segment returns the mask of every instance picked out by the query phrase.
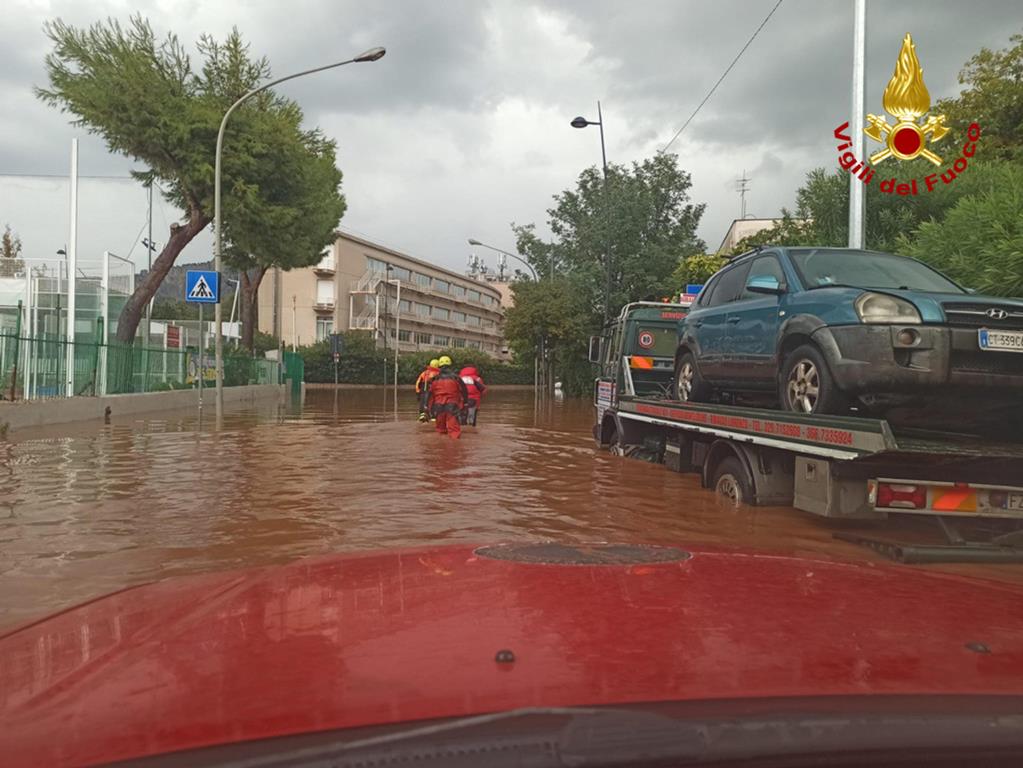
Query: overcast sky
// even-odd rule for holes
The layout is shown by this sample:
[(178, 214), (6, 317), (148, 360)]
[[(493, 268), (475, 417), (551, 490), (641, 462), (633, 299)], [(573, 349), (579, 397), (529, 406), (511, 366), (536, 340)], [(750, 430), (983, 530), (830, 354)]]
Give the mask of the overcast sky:
[[(172, 30), (189, 43), (205, 32), (221, 37), (236, 25), (257, 55), (268, 55), (276, 76), (345, 58), (381, 44), (389, 53), (377, 63), (353, 65), (287, 84), (280, 90), (300, 102), (308, 121), (336, 139), (348, 208), (341, 227), (451, 268), (464, 269), (471, 237), (511, 250), (510, 222), (544, 224), (552, 194), (572, 186), (581, 169), (601, 160), (597, 129), (575, 130), (568, 123), (577, 113), (596, 120), (596, 100), (603, 105), (609, 161), (626, 164), (656, 154), (688, 117), (772, 7), (776, 0), (568, 0), (557, 2), (430, 0), (307, 0), (212, 3), (207, 0), (5, 0), (0, 69), (0, 224), (10, 223), (23, 238), (26, 256), (47, 257), (67, 241), (70, 138), (80, 136), (80, 174), (123, 176), (138, 163), (107, 153), (101, 140), (69, 125), (69, 117), (35, 99), (32, 86), (44, 84), (43, 56), (50, 50), (41, 26), (56, 16), (81, 26), (108, 16), (125, 21), (136, 8), (150, 19), (159, 36)], [(751, 179), (747, 213), (766, 218), (793, 204), (794, 192), (809, 168), (836, 164), (832, 130), (849, 116), (853, 0), (786, 0), (673, 148), (693, 177), (693, 198), (708, 205), (698, 232), (713, 250), (740, 209), (735, 180), (744, 170)], [(968, 58), (983, 46), (1001, 48), (1023, 27), (1020, 1), (939, 2), (935, 0), (868, 0), (867, 111), (881, 112), (881, 98), (905, 32), (912, 33), (932, 99), (958, 92), (957, 73)], [(145, 252), (136, 242), (146, 218), (146, 191), (129, 180), (83, 178), (81, 183), (79, 251), (86, 260), (107, 249), (142, 262)], [(154, 238), (161, 243), (178, 212), (159, 199), (154, 209)], [(204, 234), (185, 250), (178, 263), (208, 259), (211, 239)]]

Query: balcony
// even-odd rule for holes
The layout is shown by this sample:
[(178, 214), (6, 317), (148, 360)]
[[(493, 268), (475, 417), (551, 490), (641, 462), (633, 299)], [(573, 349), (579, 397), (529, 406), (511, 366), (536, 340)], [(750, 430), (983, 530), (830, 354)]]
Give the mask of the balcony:
[(313, 306), (314, 311), (321, 312), (333, 312), (335, 305), (334, 298), (329, 299), (323, 299), (317, 300)]
[(324, 253), (320, 261), (313, 268), (314, 273), (323, 276), (333, 276), (335, 272), (336, 268), (335, 258), (332, 250)]

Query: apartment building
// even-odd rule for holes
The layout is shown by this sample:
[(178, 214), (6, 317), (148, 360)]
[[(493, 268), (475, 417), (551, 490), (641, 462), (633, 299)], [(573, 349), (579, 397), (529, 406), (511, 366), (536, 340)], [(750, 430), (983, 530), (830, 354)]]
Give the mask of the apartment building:
[(286, 344), (305, 345), (325, 338), (334, 331), (365, 330), (373, 333), (378, 345), (393, 349), (396, 342), (402, 351), (459, 348), (479, 349), (501, 359), (509, 355), (502, 336), (503, 314), (502, 293), (497, 287), (341, 231), (316, 266), (284, 272), (275, 269), (265, 276), (259, 289), (259, 330), (280, 336)]

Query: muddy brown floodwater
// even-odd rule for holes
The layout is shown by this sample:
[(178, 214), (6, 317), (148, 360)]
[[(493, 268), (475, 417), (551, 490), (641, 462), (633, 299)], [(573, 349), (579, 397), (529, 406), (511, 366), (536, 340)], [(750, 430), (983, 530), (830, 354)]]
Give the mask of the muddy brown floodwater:
[[(391, 392), (379, 390), (309, 392), (304, 404), (271, 406), (227, 413), (221, 429), (189, 412), (21, 431), (0, 442), (0, 626), (16, 623), (120, 588), (184, 573), (282, 562), (306, 555), (399, 546), (531, 539), (728, 544), (806, 556), (878, 561), (873, 553), (832, 539), (836, 525), (789, 508), (729, 508), (701, 487), (696, 475), (678, 475), (660, 466), (617, 457), (595, 449), (589, 436), (593, 409), (586, 401), (564, 400), (535, 410), (532, 392), (493, 392), (475, 429), (466, 429), (460, 442), (439, 438), (430, 426), (416, 423), (413, 398), (405, 392), (395, 412)], [(1023, 583), (1023, 566), (930, 566), (943, 570)], [(929, 533), (927, 521), (909, 518), (871, 529), (875, 535), (921, 538)]]

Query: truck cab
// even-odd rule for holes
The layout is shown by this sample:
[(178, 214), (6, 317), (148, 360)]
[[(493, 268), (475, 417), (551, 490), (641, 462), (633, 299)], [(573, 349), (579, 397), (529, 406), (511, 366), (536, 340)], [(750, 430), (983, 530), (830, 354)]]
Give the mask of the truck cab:
[(656, 302), (634, 302), (624, 306), (619, 315), (604, 326), (601, 335), (590, 337), (589, 360), (599, 366), (599, 374), (594, 385), (594, 403), (598, 411), (598, 425), (604, 410), (615, 405), (620, 394), (650, 398), (670, 398), (674, 372), (674, 357), (678, 336), (678, 324), (686, 315), (689, 309), (688, 305)]

